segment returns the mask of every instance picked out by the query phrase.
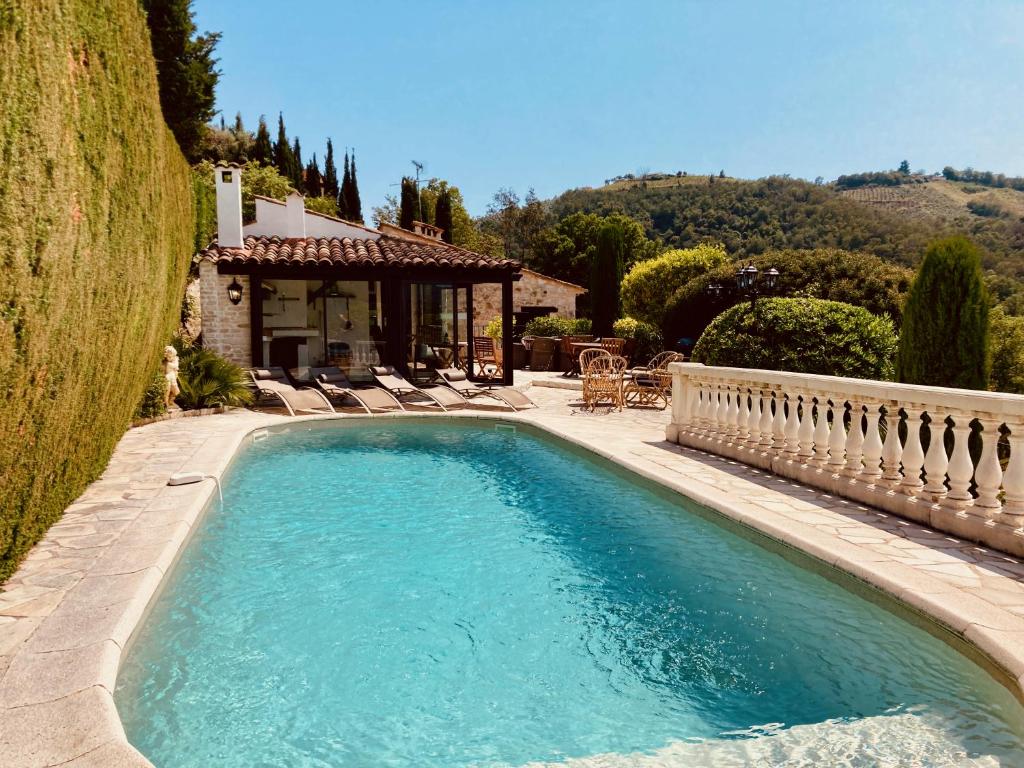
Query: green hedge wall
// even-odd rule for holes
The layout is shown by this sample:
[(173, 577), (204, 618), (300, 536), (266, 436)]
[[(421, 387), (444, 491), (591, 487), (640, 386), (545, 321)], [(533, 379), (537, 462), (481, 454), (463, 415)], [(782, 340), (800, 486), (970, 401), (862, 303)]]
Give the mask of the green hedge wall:
[(177, 317), (192, 246), (194, 216), (189, 170), (162, 118), (148, 31), (138, 0), (9, 0), (0, 3), (0, 229), (4, 244), (0, 264), (0, 582), (7, 578), (30, 547), (103, 469), (152, 376)]

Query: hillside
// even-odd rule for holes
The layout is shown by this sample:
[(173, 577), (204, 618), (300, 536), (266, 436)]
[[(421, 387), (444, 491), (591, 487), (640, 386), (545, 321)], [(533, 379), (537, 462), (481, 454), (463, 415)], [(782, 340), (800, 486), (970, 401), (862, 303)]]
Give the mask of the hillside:
[(1010, 277), (1024, 278), (1024, 193), (938, 179), (897, 186), (865, 186), (849, 190), (783, 177), (749, 180), (690, 175), (682, 176), (656, 174), (652, 180), (618, 179), (603, 187), (571, 190), (549, 201), (549, 210), (558, 220), (576, 211), (605, 215), (621, 211), (642, 222), (649, 236), (671, 247), (688, 247), (707, 240), (722, 240), (731, 255), (746, 258), (770, 249), (835, 247), (868, 252), (901, 264), (915, 265), (929, 240), (956, 232), (969, 235), (983, 248), (985, 268)]

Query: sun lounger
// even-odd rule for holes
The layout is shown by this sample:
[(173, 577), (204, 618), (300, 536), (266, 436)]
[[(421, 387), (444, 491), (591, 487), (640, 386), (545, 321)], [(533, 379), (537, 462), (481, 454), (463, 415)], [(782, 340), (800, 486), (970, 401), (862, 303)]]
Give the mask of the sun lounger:
[(503, 387), (489, 388), (478, 386), (468, 381), (467, 372), (454, 368), (436, 370), (445, 384), (464, 397), (470, 399), (481, 396), (491, 397), (502, 402), (514, 411), (522, 409), (536, 407), (535, 403), (523, 393), (511, 387)]
[(261, 399), (284, 407), (293, 417), (297, 412), (314, 413), (334, 413), (335, 409), (325, 395), (317, 389), (309, 388), (297, 389), (289, 383), (283, 369), (253, 369), (248, 372)]
[(450, 408), (466, 407), (469, 403), (462, 395), (447, 387), (439, 386), (428, 386), (420, 388), (413, 385), (391, 366), (370, 366), (370, 371), (379, 385), (387, 390), (399, 400), (411, 398), (421, 398), (420, 405), (428, 405), (421, 400), (429, 400), (431, 404), (446, 411)]
[(359, 388), (354, 387), (344, 372), (338, 367), (311, 368), (310, 374), (315, 383), (329, 399), (334, 398), (342, 402), (347, 400), (357, 402), (368, 414), (376, 411), (405, 410), (400, 401), (392, 394), (383, 388), (374, 386)]

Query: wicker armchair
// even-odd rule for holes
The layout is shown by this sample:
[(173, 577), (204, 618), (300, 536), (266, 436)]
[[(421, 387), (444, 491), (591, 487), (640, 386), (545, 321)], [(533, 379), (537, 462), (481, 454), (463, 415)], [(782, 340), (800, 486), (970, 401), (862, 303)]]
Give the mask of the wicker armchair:
[(606, 402), (622, 411), (623, 405), (623, 388), (624, 376), (627, 363), (624, 357), (607, 354), (597, 356), (591, 360), (584, 369), (584, 404), (592, 410), (598, 405)]
[(667, 367), (669, 363), (683, 361), (685, 356), (675, 352), (663, 352), (653, 357), (648, 366), (636, 368), (628, 372), (629, 376), (623, 388), (624, 400), (627, 405), (658, 407), (663, 410), (668, 405), (672, 383)]

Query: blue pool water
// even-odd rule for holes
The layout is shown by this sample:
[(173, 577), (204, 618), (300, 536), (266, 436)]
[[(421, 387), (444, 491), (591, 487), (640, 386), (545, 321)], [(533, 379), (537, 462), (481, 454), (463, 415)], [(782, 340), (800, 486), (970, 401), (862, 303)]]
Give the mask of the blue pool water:
[(678, 500), (539, 437), (482, 427), (388, 420), (274, 435), (240, 456), (225, 486), (223, 509), (212, 508), (134, 644), (118, 680), (117, 703), (131, 741), (159, 767), (511, 766), (603, 756), (645, 753), (675, 765), (998, 765), (1024, 765), (1019, 706), (1003, 687), (942, 641), (839, 585), (724, 529)]

